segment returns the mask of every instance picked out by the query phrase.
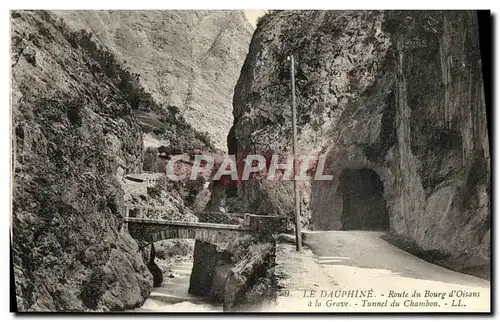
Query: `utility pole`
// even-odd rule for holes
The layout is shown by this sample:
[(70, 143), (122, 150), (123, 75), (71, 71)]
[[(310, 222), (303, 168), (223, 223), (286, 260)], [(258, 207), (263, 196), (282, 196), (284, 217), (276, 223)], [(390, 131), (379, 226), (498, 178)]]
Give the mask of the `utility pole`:
[(302, 247), (301, 232), (300, 209), (300, 197), (298, 189), (297, 182), (295, 177), (297, 172), (296, 170), (297, 166), (297, 138), (296, 113), (295, 90), (295, 76), (294, 59), (293, 55), (288, 57), (291, 62), (291, 77), (292, 99), (292, 112), (293, 142), (292, 146), (293, 158), (293, 185), (294, 191), (295, 213), (295, 220), (296, 242), (296, 250), (300, 251)]

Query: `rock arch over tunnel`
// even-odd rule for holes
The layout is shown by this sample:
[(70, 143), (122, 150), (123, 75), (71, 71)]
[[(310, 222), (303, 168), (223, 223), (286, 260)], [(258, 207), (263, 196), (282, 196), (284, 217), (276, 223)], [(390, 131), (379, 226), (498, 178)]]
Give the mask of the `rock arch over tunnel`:
[(341, 174), (339, 180), (338, 192), (340, 193), (342, 200), (342, 213), (340, 219), (343, 230), (389, 230), (389, 216), (384, 197), (384, 188), (383, 183), (378, 174), (373, 170), (366, 168), (361, 169), (344, 169)]

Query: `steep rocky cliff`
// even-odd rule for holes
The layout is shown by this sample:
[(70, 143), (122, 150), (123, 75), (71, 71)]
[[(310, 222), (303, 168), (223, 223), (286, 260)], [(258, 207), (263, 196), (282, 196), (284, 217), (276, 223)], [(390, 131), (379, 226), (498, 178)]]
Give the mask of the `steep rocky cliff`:
[(85, 29), (92, 32), (94, 39), (108, 47), (132, 72), (140, 75), (140, 82), (156, 101), (165, 106), (176, 106), (190, 125), (200, 132), (206, 133), (217, 149), (226, 150), (226, 138), (233, 121), (231, 101), (235, 85), (245, 58), (253, 29), (241, 11), (206, 11), (200, 10), (142, 11), (111, 10), (107, 11), (55, 11), (68, 25), (76, 29)]
[[(333, 181), (314, 181), (304, 183), (301, 189), (303, 223), (314, 229), (389, 229), (394, 234), (426, 251), (440, 254), (439, 263), (454, 269), (485, 276), (489, 270), (490, 242), (490, 159), (476, 12), (438, 11), (421, 12), (339, 11), (275, 11), (262, 18), (254, 34), (248, 54), (235, 90), (233, 112), (235, 121), (228, 138), (229, 153), (237, 154), (241, 160), (247, 154), (256, 152), (268, 155), (272, 153), (285, 154), (291, 151), (290, 71), (287, 56), (293, 54), (296, 61), (299, 155), (327, 154), (326, 173), (333, 175)], [(236, 210), (257, 213), (292, 214), (293, 198), (290, 182), (250, 181), (238, 183), (236, 188), (216, 188), (209, 206), (216, 208), (232, 199), (238, 200)]]
[(192, 153), (196, 151), (213, 152), (226, 137), (232, 118), (225, 117), (231, 109), (229, 100), (248, 46), (251, 29), (241, 12), (149, 11), (71, 11), (57, 12), (35, 11), (16, 11), (11, 13), (13, 148), (13, 217), (12, 221), (13, 259), (18, 310), (24, 311), (55, 310), (120, 310), (141, 305), (151, 291), (153, 282), (135, 241), (121, 227), (125, 204), (150, 207), (160, 206), (163, 210), (150, 215), (175, 220), (195, 220), (192, 209), (199, 207), (199, 187), (160, 183), (156, 186), (136, 185), (124, 179), (127, 174), (153, 175), (140, 172), (163, 172), (165, 162), (158, 154)]

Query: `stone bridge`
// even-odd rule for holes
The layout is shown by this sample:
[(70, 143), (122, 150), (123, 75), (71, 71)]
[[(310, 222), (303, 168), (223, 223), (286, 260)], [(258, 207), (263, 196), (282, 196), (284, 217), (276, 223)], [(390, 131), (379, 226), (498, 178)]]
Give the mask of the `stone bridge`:
[(158, 220), (146, 218), (132, 218), (128, 217), (124, 219), (128, 225), (128, 229), (130, 234), (134, 239), (144, 241), (149, 243), (167, 239), (183, 238), (199, 240), (216, 245), (220, 247), (226, 248), (230, 242), (235, 240), (243, 235), (251, 234), (252, 230), (248, 227), (236, 225), (221, 224), (207, 223)]
[[(174, 239), (181, 238), (194, 239), (213, 244), (223, 248), (227, 248), (228, 244), (239, 237), (265, 230), (270, 231), (280, 231), (286, 229), (287, 217), (270, 216), (249, 214), (226, 213), (214, 212), (200, 212), (195, 214), (199, 218), (199, 222), (160, 220), (143, 217), (145, 207), (139, 208), (140, 211), (129, 206), (124, 220), (130, 234), (134, 239), (149, 243), (167, 239)], [(135, 213), (140, 215), (136, 217), (130, 217), (128, 212), (133, 209)]]

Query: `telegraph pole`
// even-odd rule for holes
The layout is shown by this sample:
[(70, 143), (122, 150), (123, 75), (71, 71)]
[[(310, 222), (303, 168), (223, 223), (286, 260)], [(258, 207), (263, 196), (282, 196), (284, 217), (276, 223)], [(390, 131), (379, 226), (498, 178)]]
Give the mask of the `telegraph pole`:
[(297, 157), (296, 155), (297, 151), (297, 138), (296, 113), (295, 90), (295, 76), (294, 59), (293, 54), (287, 58), (291, 61), (291, 77), (292, 99), (292, 112), (293, 142), (292, 146), (293, 158), (293, 185), (294, 191), (295, 213), (295, 220), (296, 242), (296, 250), (300, 251), (302, 247), (301, 234), (300, 207), (300, 198), (296, 179)]

